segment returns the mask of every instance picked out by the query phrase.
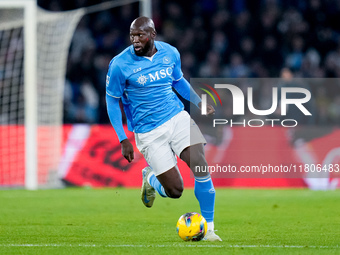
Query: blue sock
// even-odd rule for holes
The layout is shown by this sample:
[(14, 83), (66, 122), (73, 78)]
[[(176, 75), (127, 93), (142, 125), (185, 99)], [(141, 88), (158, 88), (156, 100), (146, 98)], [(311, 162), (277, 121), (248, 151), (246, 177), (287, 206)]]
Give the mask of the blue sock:
[(195, 177), (195, 183), (194, 192), (200, 206), (202, 216), (206, 219), (207, 222), (213, 222), (214, 218), (215, 193), (215, 191), (210, 175), (209, 176), (201, 177)]
[(148, 181), (151, 186), (161, 195), (159, 196), (166, 197), (168, 196), (166, 194), (164, 188), (159, 181), (156, 176), (152, 173), (151, 172), (148, 180)]

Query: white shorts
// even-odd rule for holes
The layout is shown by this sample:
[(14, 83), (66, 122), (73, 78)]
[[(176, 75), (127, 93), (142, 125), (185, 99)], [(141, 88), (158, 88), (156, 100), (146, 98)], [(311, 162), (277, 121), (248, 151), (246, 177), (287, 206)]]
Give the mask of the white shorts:
[(179, 158), (182, 151), (189, 146), (202, 143), (207, 143), (195, 122), (191, 118), (189, 114), (185, 111), (182, 111), (163, 124), (155, 129), (145, 133), (135, 133), (136, 146), (143, 155), (149, 165), (153, 170), (156, 176), (157, 176), (173, 168), (177, 163), (176, 154)]

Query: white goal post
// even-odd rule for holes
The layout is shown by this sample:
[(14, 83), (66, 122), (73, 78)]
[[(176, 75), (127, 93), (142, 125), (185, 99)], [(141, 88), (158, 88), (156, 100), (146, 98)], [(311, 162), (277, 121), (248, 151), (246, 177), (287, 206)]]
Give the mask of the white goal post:
[[(23, 61), (22, 67), (17, 67), (23, 74), (23, 78), (17, 78), (19, 84), (17, 90), (21, 90), (21, 82), (23, 86), (23, 95), (14, 99), (18, 101), (23, 97), (23, 104), (15, 110), (18, 115), (23, 116), (22, 121), (8, 122), (1, 120), (10, 118), (1, 116), (3, 110), (11, 107), (10, 102), (14, 97), (2, 91), (12, 90), (16, 85), (11, 84), (12, 78), (6, 80), (8, 71), (1, 69), (2, 61), (4, 66), (9, 64), (4, 60), (8, 51), (2, 55), (0, 48), (0, 72), (3, 71), (5, 77), (0, 82), (0, 125), (24, 125), (23, 152), (24, 158), (24, 188), (34, 190), (40, 187), (57, 187), (61, 185), (56, 173), (48, 174), (49, 180), (42, 185), (39, 180), (39, 157), (44, 154), (46, 158), (44, 162), (48, 171), (52, 168), (55, 173), (60, 159), (60, 152), (62, 117), (62, 102), (67, 60), (67, 56), (73, 33), (80, 19), (85, 14), (108, 9), (136, 2), (140, 3), (140, 15), (151, 17), (152, 13), (151, 0), (126, 0), (110, 1), (100, 4), (75, 10), (55, 13), (43, 10), (37, 6), (36, 0), (0, 0), (0, 10), (22, 10), (23, 16), (16, 19), (10, 17), (7, 21), (0, 17), (0, 44), (11, 45), (6, 41), (13, 41), (12, 32), (7, 33), (10, 39), (4, 39), (5, 31), (22, 26), (23, 54), (22, 60), (13, 60), (18, 62)], [(6, 128), (1, 128), (0, 140), (0, 152), (6, 151), (7, 155), (0, 155), (0, 169), (0, 189), (2, 182), (6, 183), (4, 172), (8, 171), (12, 176), (15, 172), (10, 163), (18, 157), (9, 155), (10, 149), (3, 149), (1, 146), (12, 146), (11, 140), (5, 141), (10, 135), (17, 138), (18, 134), (11, 131), (7, 133)], [(38, 146), (38, 141), (47, 141), (46, 145)], [(56, 47), (56, 39), (59, 47), (55, 52), (48, 52)], [(11, 64), (13, 74), (20, 71), (13, 71), (16, 64)], [(43, 128), (45, 133), (38, 132)], [(22, 114), (17, 113), (23, 108)]]
[(24, 48), (29, 50), (24, 50), (24, 72), (25, 74), (24, 78), (25, 116), (30, 116), (30, 118), (25, 117), (25, 133), (26, 131), (25, 140), (25, 187), (28, 189), (36, 189), (38, 185), (37, 180), (37, 146), (35, 146), (37, 137), (37, 93), (35, 92), (37, 89), (37, 77), (36, 79), (37, 65), (37, 31), (36, 27), (37, 21), (36, 22), (37, 14), (37, 5), (35, 0), (0, 0), (0, 8), (22, 8), (24, 13)]

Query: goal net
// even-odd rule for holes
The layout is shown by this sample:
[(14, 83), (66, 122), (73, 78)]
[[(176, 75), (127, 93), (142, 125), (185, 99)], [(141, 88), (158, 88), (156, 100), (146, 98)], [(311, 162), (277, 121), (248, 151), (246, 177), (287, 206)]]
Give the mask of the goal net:
[[(37, 21), (36, 47), (37, 51), (36, 68), (24, 68), (25, 51), (24, 8), (0, 9), (0, 135), (0, 186), (23, 186), (26, 182), (26, 165), (31, 160), (35, 161), (36, 168), (35, 172), (38, 184), (42, 186), (57, 187), (58, 183), (57, 173), (59, 161), (61, 136), (63, 91), (68, 51), (71, 39), (75, 28), (84, 11), (78, 10), (62, 13), (51, 13), (38, 8), (36, 13)], [(33, 95), (36, 106), (36, 113), (31, 114), (24, 108), (29, 107), (25, 101), (33, 98), (27, 98), (30, 94), (28, 90), (36, 90)], [(25, 86), (25, 72), (36, 72), (36, 85), (31, 87)], [(25, 126), (29, 120), (33, 117), (34, 133), (29, 135)], [(26, 150), (36, 151), (36, 159), (26, 159)], [(24, 137), (30, 135), (37, 138), (30, 144), (25, 143), (30, 141)]]
[(72, 37), (77, 24), (84, 14), (137, 1), (113, 1), (104, 5), (63, 12), (50, 12), (37, 7), (34, 0), (25, 2), (34, 2), (34, 9), (29, 13), (28, 8), (24, 1), (16, 0), (0, 1), (0, 187), (25, 187), (29, 189), (60, 187), (61, 183), (58, 177), (58, 170), (61, 152), (63, 99), (67, 58)]

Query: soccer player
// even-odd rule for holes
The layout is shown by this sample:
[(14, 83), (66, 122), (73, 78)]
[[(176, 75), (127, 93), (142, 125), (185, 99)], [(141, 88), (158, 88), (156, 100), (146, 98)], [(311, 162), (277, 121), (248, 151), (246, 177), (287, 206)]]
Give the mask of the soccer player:
[[(173, 88), (185, 99), (190, 101), (200, 108), (201, 98), (196, 94), (182, 74), (180, 56), (177, 49), (164, 42), (155, 41), (156, 33), (153, 21), (146, 17), (139, 17), (133, 21), (130, 27), (130, 38), (132, 45), (113, 58), (109, 66), (106, 84), (106, 95), (108, 115), (121, 144), (123, 156), (131, 163), (134, 158), (134, 150), (123, 129), (122, 116), (118, 100), (122, 101), (127, 120), (128, 129), (134, 132), (137, 147), (146, 160), (149, 166), (142, 170), (143, 180), (141, 196), (145, 207), (151, 207), (154, 201), (156, 190), (161, 197), (179, 198), (183, 190), (183, 181), (177, 166), (176, 155), (180, 157), (191, 169), (195, 178), (195, 195), (199, 202), (201, 213), (208, 223), (208, 230), (204, 240), (211, 241), (221, 241), (220, 237), (214, 233), (214, 214), (215, 190), (209, 172), (195, 172), (195, 165), (207, 166), (203, 146), (206, 142), (199, 129), (184, 108), (182, 103), (172, 89)], [(207, 105), (207, 114), (213, 114), (215, 111), (212, 105)]]

